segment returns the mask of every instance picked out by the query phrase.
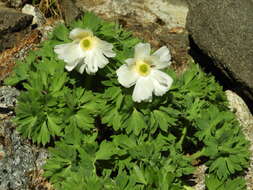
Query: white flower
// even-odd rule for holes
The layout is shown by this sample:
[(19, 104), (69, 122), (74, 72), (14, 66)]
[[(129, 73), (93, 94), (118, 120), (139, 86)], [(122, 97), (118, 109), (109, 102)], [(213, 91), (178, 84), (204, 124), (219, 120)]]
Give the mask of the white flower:
[(55, 53), (57, 53), (59, 59), (63, 59), (67, 63), (65, 67), (68, 71), (74, 70), (72, 69), (77, 68), (80, 73), (84, 73), (84, 68), (88, 74), (92, 74), (97, 72), (98, 68), (102, 68), (109, 63), (108, 59), (105, 57), (114, 57), (116, 54), (112, 51), (113, 45), (105, 41), (104, 41), (93, 35), (92, 31), (86, 29), (76, 28), (71, 31), (69, 36), (74, 42), (58, 45), (56, 45), (54, 49)]
[(125, 87), (128, 88), (135, 85), (132, 97), (135, 102), (147, 101), (151, 101), (153, 92), (157, 96), (161, 96), (165, 94), (169, 89), (172, 85), (173, 79), (165, 73), (159, 70), (168, 67), (171, 63), (170, 61), (171, 57), (168, 48), (164, 46), (159, 49), (154, 53), (150, 56), (151, 49), (150, 44), (146, 43), (140, 43), (135, 46), (135, 53), (134, 58), (132, 58), (125, 60), (126, 64), (123, 65), (116, 71), (118, 78), (119, 83)]

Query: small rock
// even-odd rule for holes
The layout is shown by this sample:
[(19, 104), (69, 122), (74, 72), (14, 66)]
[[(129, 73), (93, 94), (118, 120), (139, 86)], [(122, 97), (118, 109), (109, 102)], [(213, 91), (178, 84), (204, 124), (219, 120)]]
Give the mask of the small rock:
[(18, 8), (22, 7), (23, 3), (24, 5), (24, 0), (7, 0), (7, 4), (8, 3), (10, 7)]
[(160, 1), (149, 0), (145, 0), (144, 2), (149, 10), (159, 18), (164, 21), (165, 25), (170, 29), (177, 27), (185, 27), (186, 23), (186, 19), (188, 11), (188, 5), (186, 1), (187, 0), (168, 0), (164, 1), (158, 0)]
[(12, 71), (16, 63), (17, 59), (22, 60), (25, 58), (29, 51), (33, 50), (33, 49), (37, 48), (38, 45), (37, 45), (40, 41), (40, 32), (37, 30), (32, 30), (32, 31), (19, 41), (13, 48), (9, 49), (6, 50), (1, 53), (0, 54), (0, 84), (6, 77), (10, 76), (9, 75)]
[(41, 149), (32, 145), (27, 141), (22, 139), (15, 129), (15, 126), (8, 120), (3, 121), (5, 122), (0, 123), (0, 128), (3, 128), (4, 133), (0, 137), (2, 139), (1, 142), (5, 156), (0, 161), (0, 189), (7, 190), (29, 190), (31, 185), (33, 185), (31, 179), (31, 173), (41, 170), (41, 166), (45, 163), (47, 156), (48, 158), (47, 152), (43, 149)]
[(29, 4), (26, 4), (22, 9), (22, 13), (30, 15), (34, 16), (33, 17), (32, 25), (33, 24), (38, 24), (39, 28), (40, 27), (46, 23), (46, 19), (43, 14), (38, 8), (33, 6)]
[(250, 166), (247, 171), (245, 177), (247, 188), (247, 190), (252, 190), (253, 188), (253, 117), (249, 109), (243, 99), (235, 93), (229, 90), (228, 90), (225, 92), (229, 103), (229, 106), (232, 112), (234, 112), (237, 118), (237, 119), (241, 125), (244, 133), (248, 141), (249, 139), (250, 143), (250, 149), (251, 153), (250, 162)]
[(6, 8), (6, 4), (4, 2), (0, 1), (0, 8)]
[[(5, 157), (5, 153), (3, 149), (3, 145), (1, 143), (0, 145), (0, 160), (1, 160)], [(1, 137), (1, 133), (0, 135)]]
[(248, 107), (242, 98), (235, 93), (229, 90), (227, 90), (225, 91), (229, 104), (230, 110), (236, 114), (238, 120), (243, 127), (244, 133), (245, 131), (246, 136), (249, 140), (253, 141), (253, 117)]
[(16, 99), (18, 95), (19, 97), (19, 91), (12, 87), (5, 86), (1, 86), (3, 87), (0, 87), (0, 108), (5, 108), (3, 109), (10, 108), (14, 108), (14, 107), (16, 104), (17, 100)]
[(190, 46), (188, 32), (182, 29), (181, 28), (179, 33), (169, 33), (169, 34), (164, 31), (159, 37), (163, 44), (167, 44), (169, 46), (174, 62), (176, 62), (177, 63), (173, 65), (177, 68), (175, 68), (179, 73), (185, 71), (186, 67), (187, 69), (188, 61), (191, 59), (188, 53)]
[(185, 0), (152, 0), (103, 0), (76, 0), (77, 6), (81, 8), (85, 11), (93, 11), (97, 14), (101, 15), (105, 15), (109, 18), (114, 19), (118, 17), (133, 17), (141, 23), (151, 23), (162, 22), (166, 27), (170, 29), (176, 27), (185, 27), (186, 22), (186, 18), (188, 10), (188, 6)]
[(232, 89), (247, 101), (248, 105), (251, 105), (251, 109), (253, 110), (253, 63), (252, 65), (253, 56), (253, 1), (251, 0), (236, 1), (232, 0), (222, 0), (224, 1), (216, 0), (211, 1), (209, 0), (189, 0), (190, 8), (187, 18), (187, 28), (195, 43), (205, 55), (207, 55), (213, 60), (207, 64), (205, 60), (201, 60), (213, 70), (218, 70), (217, 77), (221, 78), (221, 74), (223, 77), (222, 82), (226, 84), (228, 89)]
[(41, 42), (48, 39), (49, 36), (52, 31), (53, 33), (53, 31), (57, 25), (58, 26), (60, 24), (64, 24), (64, 20), (59, 19), (55, 20), (57, 19), (51, 21), (51, 22), (44, 25), (42, 26), (44, 27), (39, 27), (38, 30), (40, 31), (41, 37)]
[(75, 4), (73, 0), (60, 0), (59, 2), (61, 10), (62, 14), (63, 12), (63, 17), (65, 21), (65, 22), (68, 26), (73, 20), (80, 18), (83, 14), (83, 13)]
[(16, 43), (22, 39), (27, 34), (29, 30), (28, 26), (32, 23), (33, 16), (21, 13), (12, 9), (4, 8), (0, 8), (0, 52), (4, 50), (5, 49), (14, 47)]
[(196, 184), (194, 187), (195, 190), (205, 190), (205, 173), (208, 168), (208, 167), (204, 165), (199, 165), (201, 166), (198, 166), (194, 173), (194, 181)]
[(14, 32), (23, 29), (29, 25), (30, 25), (33, 18), (33, 16), (21, 13), (13, 9), (5, 8), (0, 8), (0, 34), (5, 34), (9, 32)]

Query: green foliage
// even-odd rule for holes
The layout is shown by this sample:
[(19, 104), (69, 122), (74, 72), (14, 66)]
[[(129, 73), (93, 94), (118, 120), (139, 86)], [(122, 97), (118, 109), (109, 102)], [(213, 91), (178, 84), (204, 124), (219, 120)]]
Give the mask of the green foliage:
[(209, 175), (206, 180), (206, 185), (208, 190), (226, 190), (230, 189), (237, 190), (245, 190), (246, 188), (245, 180), (244, 179), (239, 177), (234, 179), (230, 179), (223, 181), (225, 180), (219, 180), (216, 176), (212, 175)]
[(206, 145), (202, 151), (204, 155), (210, 157), (210, 160), (206, 163), (210, 166), (209, 171), (215, 173), (219, 179), (226, 178), (237, 171), (241, 171), (248, 166), (247, 158), (249, 157), (248, 148), (248, 142), (244, 138), (242, 133), (234, 118), (234, 116), (231, 112), (225, 111), (219, 111), (216, 107), (212, 106), (207, 110), (204, 109), (205, 114), (201, 114), (199, 118), (196, 119), (196, 124), (200, 130), (195, 134), (198, 138), (203, 140), (204, 144)]
[[(12, 75), (4, 82), (9, 85), (19, 85), (24, 90), (18, 99), (15, 121), (21, 134), (39, 144), (52, 146), (49, 149), (51, 155), (44, 167), (46, 176), (56, 189), (65, 190), (80, 189), (109, 190), (150, 190), (154, 189), (163, 190), (192, 190), (189, 179), (195, 169), (193, 163), (199, 162), (208, 165), (206, 187), (211, 190), (235, 189), (241, 190), (246, 189), (243, 180), (239, 177), (248, 164), (249, 155), (248, 144), (235, 117), (228, 109), (224, 93), (213, 77), (203, 73), (195, 63), (191, 63), (189, 69), (178, 77), (171, 69), (164, 69), (174, 80), (173, 85), (169, 92), (161, 97), (154, 97), (152, 102), (138, 103), (132, 101), (132, 88), (126, 89), (118, 83), (115, 70), (128, 58), (133, 56), (133, 46), (142, 40), (132, 37), (131, 32), (126, 32), (117, 24), (106, 22), (90, 13), (86, 13), (82, 19), (75, 22), (68, 28), (61, 24), (51, 33), (49, 40), (42, 43), (40, 49), (32, 52), (23, 62), (19, 62)], [(55, 45), (70, 42), (68, 34), (75, 27), (90, 28), (96, 36), (113, 44), (117, 56), (110, 59), (110, 63), (105, 68), (98, 71), (95, 76), (81, 75), (74, 71), (68, 72), (64, 69), (65, 63), (57, 58), (53, 50)]]

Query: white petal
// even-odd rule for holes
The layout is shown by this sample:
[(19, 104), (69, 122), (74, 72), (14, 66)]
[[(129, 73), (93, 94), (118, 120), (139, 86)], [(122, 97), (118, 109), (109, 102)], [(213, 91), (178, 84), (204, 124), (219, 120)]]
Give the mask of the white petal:
[(98, 68), (102, 68), (106, 66), (109, 62), (109, 61), (103, 54), (99, 49), (95, 49), (91, 50), (87, 52), (86, 51), (85, 62), (86, 66), (87, 64), (86, 69), (87, 73), (93, 73), (97, 72)]
[(151, 48), (149, 43), (138, 43), (135, 47), (135, 58), (138, 59), (142, 59), (150, 56), (150, 54)]
[[(79, 73), (83, 74), (83, 73), (87, 66), (84, 62), (82, 62), (78, 64), (77, 69)], [(84, 61), (84, 60), (83, 59), (83, 61)]]
[(149, 77), (142, 77), (138, 79), (135, 86), (132, 97), (135, 102), (147, 101), (151, 101), (152, 99), (152, 94), (154, 87), (152, 81)]
[(154, 57), (155, 57), (155, 59), (153, 63), (154, 64), (156, 69), (162, 69), (167, 67), (171, 64), (170, 59), (171, 61), (171, 57), (169, 49), (165, 46), (164, 46), (160, 48), (151, 56)]
[(131, 58), (126, 59), (125, 61), (129, 67), (130, 66), (133, 65), (135, 63), (135, 59)]
[(91, 56), (94, 56), (93, 61), (94, 59), (94, 64), (95, 64), (100, 68), (104, 68), (109, 62), (109, 61), (103, 54), (100, 50), (95, 50), (91, 53), (94, 54)]
[(77, 68), (78, 63), (79, 65), (80, 59), (77, 59), (76, 61), (72, 63), (68, 63), (65, 65), (65, 69), (69, 71), (72, 71), (76, 66)]
[(154, 68), (151, 72), (150, 77), (152, 80), (154, 87), (154, 94), (157, 96), (161, 96), (165, 94), (169, 89), (171, 86), (173, 82), (173, 80), (170, 76), (163, 72), (155, 69)]
[(127, 88), (128, 88), (134, 85), (139, 76), (138, 75), (130, 66), (130, 68), (126, 65), (128, 64), (125, 64), (121, 66), (119, 67), (121, 68), (117, 69), (116, 74), (117, 74), (119, 83), (123, 86)]
[(88, 74), (92, 74), (97, 72), (98, 70), (98, 62), (99, 60), (93, 55), (95, 54), (90, 53), (85, 56), (86, 71)]
[(111, 49), (113, 49), (113, 45), (112, 44), (105, 41), (101, 40), (97, 38), (98, 44), (98, 46), (105, 56), (110, 57), (115, 57), (116, 55), (116, 53)]
[(93, 34), (91, 30), (79, 28), (76, 28), (72, 30), (69, 35), (69, 38), (73, 40), (79, 39), (79, 40), (83, 38), (84, 37), (88, 36), (92, 36)]
[(81, 59), (85, 56), (84, 55), (82, 51), (79, 46), (79, 43), (73, 42), (71, 43), (70, 43), (58, 45), (55, 46), (54, 51), (58, 56), (58, 58), (63, 60), (67, 63), (66, 65), (66, 69), (70, 71), (71, 70), (77, 65), (80, 60)]

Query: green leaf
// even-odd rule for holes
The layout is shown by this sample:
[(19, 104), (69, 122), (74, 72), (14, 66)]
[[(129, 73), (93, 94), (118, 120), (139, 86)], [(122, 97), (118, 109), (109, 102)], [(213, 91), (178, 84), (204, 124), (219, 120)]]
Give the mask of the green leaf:
[(96, 31), (100, 28), (102, 21), (101, 19), (96, 16), (95, 15), (94, 13), (90, 12), (86, 12), (82, 20), (83, 20), (83, 27), (86, 28), (87, 28), (95, 32)]
[(225, 190), (229, 189), (238, 190), (246, 190), (246, 186), (245, 181), (244, 179), (239, 177), (234, 179), (222, 180), (218, 179), (217, 177), (213, 175), (210, 175), (206, 177), (206, 181), (205, 181), (207, 189), (208, 190)]
[(195, 189), (189, 186), (184, 186), (184, 189), (187, 190), (195, 190)]
[(119, 87), (109, 87), (111, 88), (106, 89), (104, 95), (106, 98), (110, 98), (110, 100), (112, 100), (117, 97), (120, 93), (121, 91)]
[(133, 169), (134, 174), (133, 172), (134, 176), (135, 174), (135, 180), (140, 183), (147, 185), (147, 182), (145, 178), (142, 170), (136, 165), (135, 165)]
[(64, 24), (60, 24), (54, 29), (53, 34), (58, 40), (64, 41), (68, 41), (69, 31)]
[(163, 112), (158, 110), (154, 110), (154, 112), (153, 113), (157, 123), (158, 123), (159, 126), (161, 130), (165, 131), (166, 133), (168, 130), (168, 126), (169, 124), (168, 119), (170, 118), (167, 114)]
[(146, 123), (144, 119), (144, 115), (136, 110), (137, 109), (134, 109), (131, 115), (128, 119), (126, 123), (126, 131), (129, 133), (133, 132), (135, 135), (139, 135), (141, 131), (147, 128), (147, 127)]
[(100, 147), (96, 154), (96, 160), (106, 160), (110, 159), (113, 154), (114, 156), (115, 151), (114, 153), (115, 148), (114, 144), (110, 142), (103, 141), (100, 145)]
[(44, 122), (41, 127), (36, 139), (36, 140), (38, 143), (42, 143), (43, 147), (44, 146), (50, 141), (50, 134), (47, 126), (45, 122)]
[(23, 118), (21, 122), (19, 119), (16, 119), (15, 121), (20, 124), (17, 129), (23, 136), (30, 138), (32, 137), (33, 129), (37, 121), (37, 117), (25, 117), (27, 118)]
[(56, 124), (55, 118), (50, 116), (47, 116), (48, 124), (48, 128), (49, 128), (51, 133), (54, 137), (54, 135), (60, 136), (61, 134), (62, 127), (60, 125)]
[(50, 90), (53, 92), (56, 92), (60, 90), (64, 85), (66, 81), (67, 83), (67, 77), (66, 73), (60, 73), (60, 75), (56, 76), (54, 80), (51, 82), (51, 86)]

